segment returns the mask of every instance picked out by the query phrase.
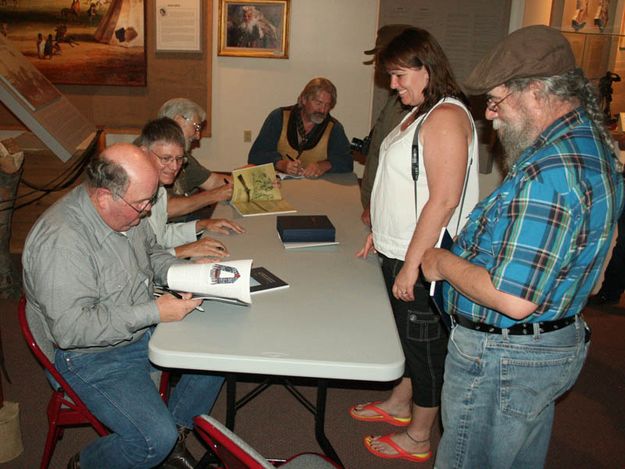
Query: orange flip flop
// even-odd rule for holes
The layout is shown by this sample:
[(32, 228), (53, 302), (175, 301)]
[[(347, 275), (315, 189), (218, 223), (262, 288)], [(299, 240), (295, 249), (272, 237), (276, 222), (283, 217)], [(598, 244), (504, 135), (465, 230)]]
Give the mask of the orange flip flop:
[[(411, 421), (411, 417), (396, 417), (389, 414), (376, 405), (383, 401), (377, 401), (366, 404), (357, 410), (357, 406), (352, 406), (349, 411), (351, 417), (356, 420), (368, 422), (385, 422), (395, 426), (402, 427), (408, 426)], [(376, 415), (366, 416), (359, 415), (357, 412), (365, 410), (375, 411)]]
[(378, 457), (386, 459), (401, 459), (413, 462), (424, 462), (429, 460), (433, 453), (429, 451), (422, 453), (411, 453), (402, 448), (391, 439), (395, 433), (378, 437), (377, 441), (381, 442), (388, 445), (397, 452), (393, 454), (389, 454), (378, 451), (371, 446), (374, 437), (372, 435), (364, 437), (364, 445), (369, 452)]

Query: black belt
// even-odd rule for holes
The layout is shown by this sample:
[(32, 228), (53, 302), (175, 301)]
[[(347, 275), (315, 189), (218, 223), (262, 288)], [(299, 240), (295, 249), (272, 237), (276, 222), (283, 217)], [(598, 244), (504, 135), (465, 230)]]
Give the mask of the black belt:
[(540, 333), (547, 333), (561, 329), (574, 323), (577, 316), (568, 317), (553, 321), (547, 321), (535, 323), (520, 323), (504, 329), (488, 324), (475, 322), (465, 316), (459, 315), (453, 315), (453, 318), (456, 323), (462, 326), (476, 331), (495, 334), (502, 334), (505, 329), (509, 335), (534, 335), (534, 325), (537, 324)]

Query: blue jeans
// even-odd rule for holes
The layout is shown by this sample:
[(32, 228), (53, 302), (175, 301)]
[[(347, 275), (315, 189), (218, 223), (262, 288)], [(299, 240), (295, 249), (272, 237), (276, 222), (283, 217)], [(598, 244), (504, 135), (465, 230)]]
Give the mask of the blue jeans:
[(171, 395), (168, 408), (162, 400), (150, 375), (155, 369), (148, 360), (148, 345), (151, 329), (141, 339), (129, 345), (117, 347), (109, 351), (91, 353), (57, 350), (55, 357), (55, 366), (94, 415), (111, 430), (111, 434), (97, 439), (81, 450), (80, 463), (82, 469), (109, 467), (114, 468), (150, 468), (156, 466), (166, 458), (176, 443), (178, 435), (176, 425), (192, 428), (194, 415), (210, 412), (223, 383), (223, 377), (209, 374), (183, 374)]
[(584, 322), (580, 317), (574, 324), (553, 332), (523, 336), (479, 332), (460, 326), (454, 327), (450, 335), (442, 395), (442, 417), (444, 432), (438, 449), (435, 467), (440, 469), (455, 468), (543, 468), (547, 453), (553, 420), (555, 400), (573, 386), (581, 370), (587, 353), (588, 345), (585, 341)]

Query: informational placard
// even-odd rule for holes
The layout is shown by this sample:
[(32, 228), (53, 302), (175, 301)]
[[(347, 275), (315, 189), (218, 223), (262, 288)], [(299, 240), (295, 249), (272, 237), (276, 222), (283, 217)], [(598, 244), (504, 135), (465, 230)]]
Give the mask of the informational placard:
[(156, 52), (201, 52), (201, 0), (156, 0)]

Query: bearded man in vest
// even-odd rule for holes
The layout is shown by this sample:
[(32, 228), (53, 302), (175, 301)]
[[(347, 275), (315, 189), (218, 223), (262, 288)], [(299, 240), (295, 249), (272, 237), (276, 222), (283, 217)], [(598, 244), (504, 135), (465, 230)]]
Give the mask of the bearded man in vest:
[(279, 108), (272, 111), (266, 119), (248, 155), (248, 163), (255, 164), (273, 163), (277, 170), (292, 176), (301, 176), (309, 178), (316, 178), (327, 172), (351, 172), (353, 168), (353, 161), (350, 150), (350, 146), (342, 124), (329, 114), (338, 101), (336, 87), (326, 78), (319, 77), (311, 80), (302, 91), (295, 105)]

